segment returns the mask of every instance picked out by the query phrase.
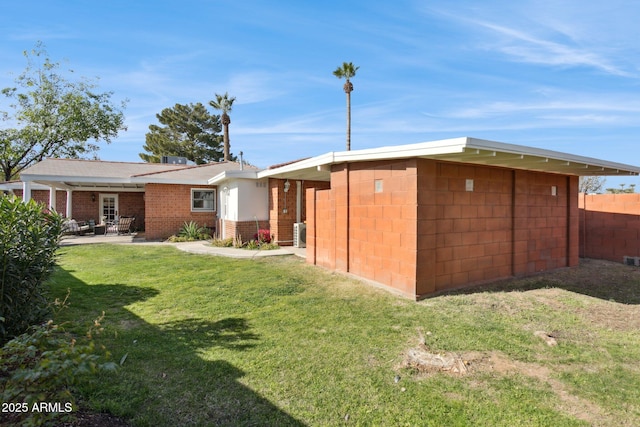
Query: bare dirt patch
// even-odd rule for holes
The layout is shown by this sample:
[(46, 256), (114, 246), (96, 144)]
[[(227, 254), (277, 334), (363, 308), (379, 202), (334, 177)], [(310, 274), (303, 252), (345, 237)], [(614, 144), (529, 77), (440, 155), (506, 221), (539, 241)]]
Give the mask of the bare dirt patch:
[(611, 425), (609, 420), (602, 408), (595, 404), (570, 393), (562, 382), (553, 377), (553, 370), (540, 364), (523, 362), (510, 359), (500, 352), (465, 352), (459, 353), (430, 351), (425, 345), (421, 344), (407, 350), (399, 367), (400, 368), (413, 370), (422, 376), (442, 374), (461, 376), (485, 373), (492, 373), (498, 375), (523, 375), (537, 380), (548, 385), (558, 398), (558, 409), (578, 419), (588, 422), (592, 425)]

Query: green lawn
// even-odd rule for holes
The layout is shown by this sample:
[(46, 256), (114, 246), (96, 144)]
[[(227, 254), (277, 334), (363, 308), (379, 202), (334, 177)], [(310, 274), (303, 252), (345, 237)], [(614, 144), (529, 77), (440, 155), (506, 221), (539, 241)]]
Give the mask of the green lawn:
[[(637, 270), (627, 266), (589, 262), (577, 270), (525, 280), (506, 282), (472, 292), (439, 296), (416, 303), (343, 276), (315, 268), (294, 257), (274, 257), (257, 260), (240, 260), (183, 253), (171, 247), (123, 245), (93, 245), (62, 248), (58, 269), (51, 280), (53, 297), (63, 297), (70, 288), (69, 308), (59, 313), (56, 321), (86, 325), (105, 311), (104, 333), (97, 339), (110, 350), (116, 363), (126, 357), (120, 370), (80, 384), (79, 395), (84, 405), (98, 411), (107, 411), (142, 426), (213, 425), (343, 425), (523, 426), (640, 425), (640, 320)], [(467, 367), (463, 373), (408, 366), (406, 355), (411, 348), (456, 357)], [(603, 267), (613, 271), (600, 286), (591, 284)], [(559, 343), (550, 347), (535, 332), (544, 330)]]

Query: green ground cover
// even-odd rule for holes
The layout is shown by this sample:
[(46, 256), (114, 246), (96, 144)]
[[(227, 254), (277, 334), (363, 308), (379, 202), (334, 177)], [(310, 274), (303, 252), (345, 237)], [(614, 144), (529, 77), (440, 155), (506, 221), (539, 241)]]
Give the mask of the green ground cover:
[[(115, 361), (123, 364), (116, 373), (104, 373), (79, 385), (78, 393), (82, 405), (95, 411), (107, 411), (140, 426), (212, 425), (322, 425), (527, 426), (640, 425), (640, 319), (639, 272), (632, 267), (591, 261), (576, 269), (530, 279), (509, 281), (468, 292), (437, 296), (417, 303), (313, 266), (293, 256), (243, 260), (182, 253), (171, 247), (139, 245), (89, 245), (62, 248), (58, 268), (51, 281), (51, 296), (63, 298), (70, 288), (69, 307), (57, 314), (56, 321), (85, 325), (104, 312), (104, 332), (96, 339), (110, 350)], [(433, 361), (454, 361), (441, 367)]]

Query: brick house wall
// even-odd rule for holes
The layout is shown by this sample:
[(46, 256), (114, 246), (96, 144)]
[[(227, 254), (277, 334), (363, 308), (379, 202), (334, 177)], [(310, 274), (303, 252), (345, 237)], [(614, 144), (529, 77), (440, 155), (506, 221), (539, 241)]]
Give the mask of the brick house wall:
[(625, 257), (640, 257), (640, 194), (600, 194), (590, 195), (580, 194), (579, 200), (580, 218), (580, 257), (602, 259), (619, 262), (623, 262)]
[(524, 275), (565, 266), (576, 265), (578, 261), (577, 196), (577, 177), (437, 161), (430, 159), (409, 159), (336, 165), (332, 166), (331, 189), (307, 191), (307, 210), (311, 219), (307, 223), (307, 262), (342, 271), (347, 271), (383, 284), (412, 297), (515, 275)]
[[(96, 223), (100, 223), (100, 192), (96, 191), (72, 191), (72, 218), (81, 221), (85, 221), (94, 220)], [(109, 192), (109, 194), (118, 194), (119, 204), (119, 210), (118, 214), (122, 216), (134, 216), (136, 219), (133, 225), (134, 229), (139, 230), (144, 230), (145, 205), (144, 198), (144, 193), (138, 192)], [(67, 192), (63, 190), (56, 190), (56, 211), (67, 217), (66, 209)], [(32, 190), (32, 199), (45, 205), (49, 205), (49, 190)], [(14, 192), (18, 197), (22, 197), (22, 190), (18, 190)]]
[[(269, 227), (272, 238), (276, 240), (280, 246), (289, 246), (293, 245), (293, 226), (296, 221), (297, 215), (297, 180), (289, 180), (290, 185), (288, 193), (284, 193), (284, 185), (287, 180), (270, 178), (268, 183), (269, 193)], [(300, 181), (302, 184), (301, 222), (307, 221), (306, 196), (306, 190), (310, 188), (328, 188), (330, 183), (321, 181)], [(287, 212), (282, 212), (285, 208)]]
[[(62, 190), (56, 190), (56, 205), (55, 210), (62, 215), (66, 217), (66, 191)], [(31, 198), (35, 201), (43, 204), (48, 207), (49, 205), (49, 190), (31, 190)], [(16, 196), (22, 198), (23, 190), (15, 190), (14, 193)]]
[(217, 212), (191, 212), (191, 188), (209, 188), (218, 190), (216, 186), (203, 186), (168, 184), (145, 184), (145, 239), (150, 240), (165, 239), (172, 235), (177, 234), (185, 222), (195, 221), (200, 227), (215, 227), (217, 222)]
[(257, 233), (257, 227), (269, 230), (269, 220), (259, 220), (257, 226), (255, 221), (239, 221), (225, 220), (223, 221), (219, 221), (224, 223), (225, 233), (224, 235), (229, 237), (238, 236), (245, 242), (252, 240)]

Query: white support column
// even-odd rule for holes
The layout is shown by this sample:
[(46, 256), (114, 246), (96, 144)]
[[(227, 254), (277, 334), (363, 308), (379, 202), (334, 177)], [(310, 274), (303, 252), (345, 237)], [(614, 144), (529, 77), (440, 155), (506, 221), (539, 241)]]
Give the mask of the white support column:
[(49, 190), (49, 209), (55, 211), (56, 211), (56, 196), (57, 192), (55, 187), (50, 187)]
[(296, 222), (298, 223), (302, 222), (302, 182), (300, 181), (296, 181), (297, 186), (296, 191)]
[(27, 202), (32, 199), (31, 198), (31, 182), (29, 181), (24, 181), (23, 184), (23, 194), (22, 196), (23, 202)]
[(73, 191), (71, 190), (67, 190), (66, 193), (66, 218), (71, 219), (72, 217), (72, 195)]

